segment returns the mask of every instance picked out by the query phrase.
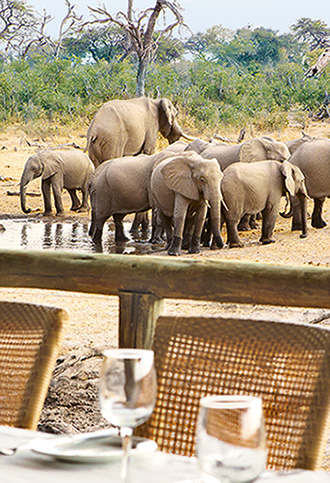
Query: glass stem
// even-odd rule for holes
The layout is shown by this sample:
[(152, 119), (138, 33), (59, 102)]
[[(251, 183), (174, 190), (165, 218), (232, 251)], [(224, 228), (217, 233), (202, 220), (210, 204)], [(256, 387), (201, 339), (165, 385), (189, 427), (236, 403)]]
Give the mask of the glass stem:
[(122, 439), (123, 456), (122, 460), (121, 471), (121, 479), (122, 483), (128, 483), (129, 481), (129, 476), (128, 472), (129, 466), (129, 461), (132, 443), (132, 436), (133, 432), (132, 428), (124, 427), (120, 429), (120, 435)]

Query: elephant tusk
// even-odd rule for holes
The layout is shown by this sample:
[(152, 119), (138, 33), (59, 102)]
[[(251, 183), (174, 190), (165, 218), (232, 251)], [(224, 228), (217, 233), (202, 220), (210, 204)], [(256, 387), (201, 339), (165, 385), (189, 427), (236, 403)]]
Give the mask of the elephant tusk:
[(229, 210), (225, 202), (224, 201), (223, 199), (222, 202), (222, 203), (226, 211), (230, 211)]
[(192, 137), (182, 132), (181, 134), (181, 138), (182, 137), (188, 141), (190, 141), (191, 142), (196, 140), (197, 139), (196, 137)]
[(208, 208), (211, 208), (211, 206), (208, 200), (206, 199), (205, 198), (205, 203)]

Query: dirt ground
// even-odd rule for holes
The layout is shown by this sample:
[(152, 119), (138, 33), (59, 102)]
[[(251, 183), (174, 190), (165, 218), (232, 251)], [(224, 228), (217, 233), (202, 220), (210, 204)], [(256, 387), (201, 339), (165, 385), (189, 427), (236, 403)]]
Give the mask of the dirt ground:
[[(0, 297), (4, 300), (26, 301), (63, 307), (68, 311), (70, 319), (61, 351), (39, 425), (40, 430), (58, 433), (72, 433), (90, 430), (108, 426), (98, 410), (98, 378), (102, 350), (117, 346), (118, 316), (118, 298), (99, 295), (54, 291), (11, 288), (0, 288)], [(258, 229), (240, 234), (245, 246), (241, 248), (217, 250), (212, 251), (204, 247), (199, 255), (182, 254), (184, 258), (231, 260), (239, 260), (260, 263), (294, 265), (308, 265), (330, 267), (330, 199), (326, 199), (324, 217), (328, 224), (325, 228), (318, 230), (309, 226), (309, 233), (307, 239), (299, 239), (299, 232), (290, 232), (290, 220), (278, 218), (274, 234), (276, 243), (265, 246), (260, 245)], [(39, 147), (56, 146), (73, 143), (85, 146), (85, 134), (83, 130), (65, 135), (53, 135), (46, 138), (28, 137), (19, 126), (12, 126), (0, 131), (0, 237), (1, 235), (1, 220), (26, 216), (20, 210), (18, 191), (20, 178), (25, 162)], [(244, 306), (188, 301), (173, 301), (167, 300), (165, 306), (166, 313), (194, 314), (244, 314), (258, 318), (269, 317), (279, 320), (288, 320), (316, 323), (330, 327), (330, 311), (324, 310), (291, 309), (278, 307)], [(29, 184), (28, 192), (39, 196), (28, 196), (28, 204), (33, 210), (31, 216), (41, 216), (40, 178)], [(330, 123), (326, 122), (310, 123), (305, 132), (310, 135), (330, 138)], [(294, 126), (282, 132), (257, 133), (270, 135), (281, 142), (301, 137), (301, 127)], [(68, 211), (67, 217), (89, 221), (88, 215), (77, 213), (73, 214)], [(70, 209), (69, 196), (65, 195), (65, 209)], [(156, 254), (162, 256), (167, 256), (164, 251)], [(309, 212), (313, 208), (310, 203)]]

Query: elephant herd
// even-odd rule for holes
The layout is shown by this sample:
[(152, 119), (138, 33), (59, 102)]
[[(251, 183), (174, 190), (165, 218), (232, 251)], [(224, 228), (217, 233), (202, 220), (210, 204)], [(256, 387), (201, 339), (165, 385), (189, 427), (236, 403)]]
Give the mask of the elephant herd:
[[(127, 240), (123, 226), (123, 218), (130, 213), (136, 213), (135, 228), (143, 214), (152, 208), (152, 231), (151, 242), (157, 243), (166, 235), (166, 247), (168, 255), (180, 255), (183, 247), (191, 253), (199, 253), (201, 241), (212, 248), (224, 246), (221, 234), (222, 222), (226, 223), (228, 244), (230, 248), (243, 246), (237, 231), (256, 227), (255, 217), (261, 213), (262, 222), (260, 242), (265, 245), (271, 242), (282, 196), (287, 196), (290, 209), (281, 216), (292, 217), (292, 230), (301, 230), (301, 237), (307, 237), (307, 200), (311, 197), (314, 201), (311, 225), (317, 229), (327, 225), (322, 216), (322, 209), (326, 197), (330, 197), (330, 139), (305, 136), (286, 143), (278, 142), (267, 136), (251, 139), (236, 145), (196, 139), (188, 143), (179, 139), (185, 136), (177, 121), (177, 111), (169, 99), (137, 99), (109, 101), (97, 111), (87, 133), (87, 154), (77, 150), (42, 150), (30, 157), (25, 164), (20, 183), (21, 207), (26, 214), (30, 211), (26, 206), (26, 187), (30, 180), (41, 176), (45, 215), (51, 214), (51, 188), (53, 193), (57, 215), (63, 214), (62, 189), (68, 189), (72, 203), (71, 210), (88, 211), (88, 195), (91, 207), (91, 221), (89, 233), (95, 243), (101, 244), (104, 224), (112, 215), (115, 225), (115, 239), (118, 244)], [(169, 142), (169, 146), (159, 153), (154, 154), (159, 131)], [(83, 193), (81, 203), (76, 193), (77, 189)]]

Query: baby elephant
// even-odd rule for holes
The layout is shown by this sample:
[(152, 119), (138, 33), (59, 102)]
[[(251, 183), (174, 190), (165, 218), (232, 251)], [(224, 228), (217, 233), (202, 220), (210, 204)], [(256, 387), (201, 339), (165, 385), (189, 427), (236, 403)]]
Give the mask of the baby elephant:
[(166, 230), (168, 254), (176, 257), (181, 254), (184, 225), (187, 217), (194, 216), (194, 231), (190, 242), (189, 253), (200, 253), (200, 240), (208, 205), (210, 206), (210, 216), (214, 240), (217, 247), (222, 248), (223, 244), (220, 232), (220, 207), (222, 199), (220, 185), (222, 174), (216, 160), (205, 160), (195, 152), (187, 152), (163, 161), (154, 168), (151, 178), (151, 190), (154, 206), (158, 211)]
[(301, 237), (307, 237), (307, 192), (302, 171), (296, 166), (287, 161), (282, 162), (268, 160), (249, 163), (237, 163), (230, 166), (225, 170), (221, 185), (224, 201), (223, 213), (226, 223), (229, 248), (243, 246), (238, 236), (237, 225), (242, 216), (246, 214), (251, 215), (262, 212), (262, 231), (260, 241), (264, 244), (275, 242), (271, 239), (279, 210), (281, 197), (288, 191), (291, 196), (296, 195), (300, 201), (300, 206), (303, 223)]
[[(87, 182), (89, 177), (94, 170), (94, 165), (86, 154), (75, 149), (53, 150), (48, 149), (37, 152), (27, 160), (21, 177), (20, 188), (21, 208), (24, 213), (29, 213), (31, 210), (26, 207), (26, 191), (28, 183), (32, 180), (41, 176), (42, 180), (41, 186), (44, 202), (44, 215), (51, 215), (52, 211), (51, 202), (51, 189), (52, 187), (56, 210), (56, 214), (60, 215), (64, 213), (62, 198), (63, 187), (69, 192), (72, 203), (71, 210), (76, 211), (88, 211), (88, 201)], [(76, 193), (77, 188), (82, 191), (82, 201), (81, 203)]]

